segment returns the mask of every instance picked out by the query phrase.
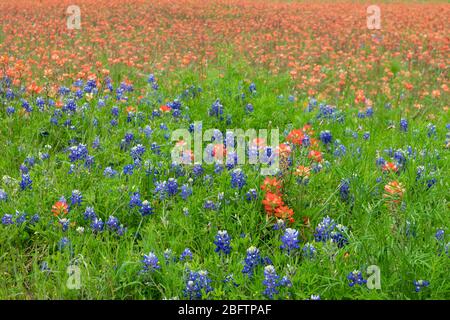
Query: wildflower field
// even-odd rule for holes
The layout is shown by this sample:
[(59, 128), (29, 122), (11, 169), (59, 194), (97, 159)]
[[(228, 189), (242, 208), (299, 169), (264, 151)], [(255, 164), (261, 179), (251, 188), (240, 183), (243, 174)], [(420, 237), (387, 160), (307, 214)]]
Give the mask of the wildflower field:
[(252, 299), (450, 299), (450, 115), (449, 111), (450, 5), (443, 1), (365, 3), (361, 2), (151, 0), (5, 0), (0, 2), (0, 299)]

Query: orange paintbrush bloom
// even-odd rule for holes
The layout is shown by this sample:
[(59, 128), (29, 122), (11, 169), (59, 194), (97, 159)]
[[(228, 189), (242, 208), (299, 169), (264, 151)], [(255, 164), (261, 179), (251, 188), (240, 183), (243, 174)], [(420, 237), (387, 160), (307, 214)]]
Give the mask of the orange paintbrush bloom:
[(300, 177), (309, 177), (311, 169), (310, 167), (301, 165), (297, 167), (294, 173), (296, 175)]
[(68, 204), (64, 201), (58, 201), (52, 206), (52, 210), (51, 211), (54, 215), (56, 217), (68, 214)]
[(405, 191), (405, 189), (402, 184), (397, 181), (392, 181), (385, 185), (384, 189), (385, 193), (384, 192), (383, 197), (389, 200), (392, 200), (393, 203), (399, 203), (403, 196)]
[(302, 141), (304, 137), (304, 132), (300, 129), (293, 129), (288, 135), (286, 139), (287, 141), (292, 143), (296, 145), (302, 145)]
[(268, 214), (272, 214), (277, 208), (284, 205), (284, 203), (280, 195), (268, 192), (265, 197), (265, 198), (262, 202), (265, 208), (265, 210)]
[(294, 220), (293, 216), (294, 214), (293, 210), (286, 206), (281, 206), (275, 209), (275, 216), (280, 219), (287, 220), (292, 223), (296, 221)]
[(160, 110), (163, 112), (170, 112), (171, 108), (170, 106), (164, 105), (160, 107)]
[(279, 194), (282, 186), (281, 187), (281, 182), (276, 179), (277, 178), (266, 177), (264, 181), (262, 187), (261, 185), (261, 190), (272, 193)]
[(398, 171), (398, 167), (395, 163), (389, 162), (387, 162), (382, 166), (382, 170), (385, 172), (396, 172)]
[(317, 162), (322, 162), (323, 158), (322, 157), (322, 153), (320, 151), (312, 150), (311, 150), (308, 155), (308, 158), (313, 160)]

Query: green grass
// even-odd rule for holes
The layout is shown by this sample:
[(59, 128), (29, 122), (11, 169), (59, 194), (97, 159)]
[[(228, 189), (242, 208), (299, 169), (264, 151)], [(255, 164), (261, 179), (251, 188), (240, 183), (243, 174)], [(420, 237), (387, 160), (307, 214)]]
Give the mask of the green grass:
[[(450, 299), (449, 257), (439, 253), (439, 245), (434, 236), (438, 227), (446, 230), (445, 244), (449, 241), (449, 150), (444, 148), (450, 115), (444, 112), (445, 99), (430, 102), (420, 114), (404, 111), (417, 98), (408, 92), (403, 100), (391, 101), (381, 94), (373, 98), (374, 117), (360, 119), (351, 94), (318, 102), (336, 105), (345, 118), (343, 122), (317, 119), (317, 110), (306, 112), (307, 95), (296, 91), (288, 75), (272, 75), (261, 69), (230, 60), (206, 70), (204, 80), (195, 69), (157, 75), (162, 103), (157, 102), (157, 96), (148, 95), (148, 103), (137, 104), (140, 89), (147, 86), (145, 77), (132, 76), (135, 88), (125, 106), (132, 105), (145, 115), (144, 119), (127, 123), (125, 113), (121, 109), (118, 126), (110, 127), (111, 107), (116, 104), (113, 95), (101, 109), (96, 106), (99, 96), (89, 101), (83, 98), (77, 102), (79, 108), (86, 102), (87, 109), (70, 117), (75, 130), (62, 126), (68, 115), (63, 115), (57, 127), (49, 122), (54, 109), (39, 113), (36, 106), (28, 118), (19, 115), (21, 100), (8, 101), (1, 95), (0, 142), (3, 151), (0, 160), (0, 175), (12, 177), (12, 183), (2, 180), (0, 188), (8, 193), (9, 199), (0, 203), (0, 214), (26, 212), (29, 218), (37, 212), (42, 219), (36, 224), (0, 226), (0, 299), (142, 299), (183, 298), (186, 270), (208, 270), (214, 290), (205, 299), (263, 299), (263, 266), (258, 267), (253, 278), (249, 279), (241, 272), (247, 248), (253, 245), (260, 249), (262, 256), (269, 256), (279, 275), (291, 273), (292, 288), (281, 287), (278, 299), (306, 299), (317, 293), (324, 299)], [(205, 173), (214, 177), (211, 185), (198, 178), (193, 183), (193, 195), (184, 202), (179, 196), (162, 201), (153, 195), (154, 177), (137, 168), (132, 176), (119, 175), (109, 180), (103, 176), (104, 167), (111, 166), (121, 173), (123, 166), (132, 163), (129, 151), (120, 151), (120, 142), (126, 132), (134, 132), (137, 141), (147, 147), (142, 162), (148, 160), (160, 170), (159, 181), (176, 176), (169, 170), (171, 143), (165, 140), (159, 125), (164, 122), (170, 129), (187, 128), (193, 121), (203, 121), (203, 129), (216, 128), (224, 132), (226, 128), (279, 128), (281, 133), (310, 123), (317, 134), (326, 129), (347, 148), (346, 155), (338, 159), (321, 145), (326, 163), (320, 172), (312, 174), (308, 185), (299, 185), (289, 172), (285, 173), (285, 200), (294, 211), (296, 221), (291, 227), (299, 230), (303, 238), (312, 243), (315, 228), (326, 214), (349, 228), (349, 244), (341, 249), (330, 243), (314, 243), (318, 255), (312, 260), (303, 258), (300, 251), (289, 256), (280, 251), (282, 231), (272, 230), (273, 221), (267, 221), (261, 201), (264, 195), (259, 189), (263, 179), (256, 166), (243, 165), (248, 182), (240, 192), (230, 187), (230, 176), (228, 170), (216, 175), (212, 166), (204, 165)], [(194, 98), (182, 99), (183, 113), (191, 119), (174, 120), (170, 114), (161, 118), (147, 119), (155, 107), (172, 100), (190, 85), (201, 86), (202, 92)], [(82, 214), (87, 206), (94, 206), (97, 215), (105, 221), (113, 214), (129, 229), (120, 238), (108, 231), (98, 234), (92, 233)], [(68, 199), (75, 188), (83, 193), (83, 205), (71, 210), (68, 216), (73, 224), (65, 234), (49, 210), (62, 195)], [(405, 168), (398, 176), (383, 174), (375, 162), (378, 154), (389, 160), (383, 149), (406, 150), (409, 145), (416, 154), (415, 158), (408, 155)], [(90, 155), (96, 156), (92, 170), (81, 169), (69, 175), (70, 162), (64, 150), (73, 138), (88, 145)], [(349, 287), (346, 275), (357, 268), (364, 272), (373, 263), (381, 268), (381, 290), (370, 290), (365, 286)], [(382, 196), (384, 183), (398, 179), (406, 188), (402, 206), (391, 211)], [(48, 150), (51, 159), (37, 162), (29, 171), (34, 184), (32, 190), (21, 191), (19, 166), (29, 155), (39, 159), (39, 153)], [(129, 209), (130, 192), (139, 191), (142, 199), (150, 200), (156, 214), (142, 218), (138, 211)], [(232, 253), (225, 257), (214, 252), (214, 236), (224, 228), (232, 237)], [(195, 256), (191, 262), (165, 264), (162, 252), (169, 247), (177, 257), (188, 246)], [(142, 256), (151, 251), (159, 257), (161, 270), (140, 275)], [(232, 125), (207, 116), (208, 109), (218, 97), (223, 102), (225, 115), (232, 115)], [(67, 266), (77, 264), (81, 271), (81, 288), (73, 291), (67, 287)], [(352, 200), (346, 203), (340, 199), (339, 186), (342, 179), (349, 179)], [(224, 192), (224, 199), (219, 211), (206, 211), (202, 205), (207, 199), (217, 201), (219, 192)], [(430, 280), (430, 286), (418, 293), (414, 292), (413, 280)], [(258, 189), (258, 200), (245, 202), (245, 192), (251, 188)], [(71, 248), (58, 251), (58, 242), (65, 235), (71, 240)], [(129, 71), (112, 69), (113, 86)], [(425, 177), (416, 182), (416, 172), (419, 165), (426, 166)], [(152, 141), (161, 145), (161, 156), (154, 155), (150, 149)], [(398, 130), (401, 117), (409, 120), (408, 132)], [(147, 125), (155, 130), (149, 139), (139, 130)], [(427, 137), (429, 121), (436, 126), (437, 136)], [(179, 186), (187, 182), (193, 168), (188, 166), (186, 176), (178, 178)], [(295, 165), (306, 163), (305, 153), (296, 153)], [(233, 274), (238, 287), (222, 281), (229, 274)], [(414, 226), (415, 236), (406, 236), (407, 221)], [(254, 106), (255, 112), (246, 116), (244, 109), (248, 102)], [(250, 82), (256, 83), (257, 93), (252, 96), (248, 90)], [(8, 117), (5, 110), (11, 104), (18, 112)], [(437, 183), (428, 189), (425, 181), (433, 176)], [(100, 137), (100, 149), (91, 149), (96, 136)], [(43, 261), (47, 262), (50, 272), (39, 270)], [(310, 228), (302, 223), (304, 215), (310, 218)], [(398, 62), (392, 61), (391, 70), (401, 68)], [(82, 235), (75, 230), (78, 226), (86, 227)], [(291, 93), (298, 100), (292, 103), (287, 99)], [(385, 109), (385, 102), (393, 103), (393, 109)], [(371, 137), (366, 141), (362, 137), (367, 130)], [(182, 214), (185, 207), (189, 209), (189, 216)], [(431, 121), (426, 117), (431, 113), (436, 117)], [(98, 119), (98, 127), (92, 125), (94, 119)], [(350, 131), (359, 133), (355, 139)]]

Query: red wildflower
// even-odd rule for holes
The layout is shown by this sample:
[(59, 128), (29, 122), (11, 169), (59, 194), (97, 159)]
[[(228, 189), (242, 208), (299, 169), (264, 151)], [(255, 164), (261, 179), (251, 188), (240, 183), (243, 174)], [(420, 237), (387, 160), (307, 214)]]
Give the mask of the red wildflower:
[(171, 111), (171, 107), (166, 105), (164, 105), (160, 107), (160, 110), (163, 112), (169, 112)]
[(265, 198), (262, 202), (265, 208), (266, 212), (270, 215), (279, 207), (283, 206), (285, 204), (284, 203), (280, 195), (275, 194), (270, 192), (268, 192), (265, 197)]
[(280, 219), (287, 220), (292, 223), (295, 222), (295, 221), (293, 217), (294, 213), (293, 210), (286, 206), (281, 206), (275, 209), (275, 216)]
[(304, 137), (304, 132), (300, 129), (293, 129), (288, 135), (286, 139), (288, 141), (296, 145), (302, 145), (302, 141)]
[(398, 168), (396, 164), (391, 162), (387, 162), (382, 166), (382, 170), (385, 172), (397, 172), (398, 170)]
[(320, 151), (312, 150), (311, 150), (308, 155), (308, 158), (313, 160), (314, 161), (318, 162), (322, 162), (323, 158), (322, 157), (322, 153)]
[(272, 193), (279, 194), (280, 192), (281, 186), (281, 182), (276, 179), (277, 178), (266, 177), (264, 181), (262, 187), (261, 185), (261, 190)]
[(53, 213), (55, 217), (57, 217), (61, 215), (69, 213), (68, 212), (68, 206), (66, 202), (64, 201), (57, 201), (52, 207), (51, 213), (52, 212)]

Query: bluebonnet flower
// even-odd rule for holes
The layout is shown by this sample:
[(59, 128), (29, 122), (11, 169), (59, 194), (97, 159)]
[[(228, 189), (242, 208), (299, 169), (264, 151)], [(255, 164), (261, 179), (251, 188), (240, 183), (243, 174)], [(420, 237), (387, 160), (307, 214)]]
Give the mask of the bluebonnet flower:
[(149, 125), (147, 125), (143, 130), (143, 131), (147, 138), (148, 138), (152, 135), (153, 131)]
[(204, 172), (204, 170), (201, 164), (196, 164), (194, 165), (192, 170), (195, 177), (197, 177), (203, 174)]
[(118, 117), (119, 113), (119, 108), (117, 106), (113, 106), (111, 110), (111, 113), (114, 117)]
[(257, 266), (262, 264), (263, 263), (262, 259), (260, 255), (260, 252), (256, 247), (252, 246), (247, 249), (247, 255), (244, 261), (244, 266), (242, 272), (243, 273), (247, 275), (248, 277), (252, 277)]
[(26, 214), (24, 213), (20, 213), (20, 212), (16, 210), (15, 217), (15, 222), (18, 226), (19, 225), (23, 224), (26, 220)]
[[(6, 92), (6, 97), (9, 101), (10, 100), (14, 99), (14, 94), (12, 90), (10, 89), (9, 88)], [(10, 108), (12, 108), (11, 106)]]
[(118, 236), (123, 236), (127, 229), (126, 227), (123, 227), (123, 225), (119, 225), (116, 231), (116, 232)]
[(117, 230), (119, 226), (119, 219), (113, 216), (109, 216), (107, 221), (106, 223), (107, 227), (111, 230)]
[(29, 167), (33, 167), (35, 165), (35, 161), (36, 161), (34, 157), (32, 156), (27, 157), (24, 161), (24, 163), (28, 165)]
[(427, 133), (428, 137), (430, 137), (436, 135), (436, 126), (430, 123), (430, 124), (427, 125), (428, 132)]
[(170, 249), (166, 249), (163, 254), (164, 256), (164, 257), (166, 264), (168, 264), (173, 261), (174, 262), (176, 261), (176, 257), (173, 256), (173, 251)]
[(315, 241), (322, 242), (326, 242), (329, 238), (330, 240), (330, 234), (333, 229), (334, 229), (335, 225), (334, 220), (332, 219), (328, 216), (326, 216), (317, 226), (315, 231), (316, 231), (314, 235), (315, 239)]
[(186, 200), (191, 194), (192, 196), (192, 189), (189, 185), (185, 184), (183, 184), (181, 188), (181, 194), (180, 194), (183, 199), (184, 200)]
[(348, 239), (346, 237), (347, 229), (348, 228), (340, 224), (336, 224), (333, 219), (327, 216), (320, 222), (316, 228), (316, 231), (314, 235), (316, 241), (325, 242), (329, 240), (332, 242), (337, 244), (340, 249), (342, 247), (348, 243)]
[(232, 283), (234, 287), (238, 287), (240, 285), (236, 283), (234, 278), (233, 274), (228, 274), (223, 281), (225, 283)]
[(144, 272), (148, 272), (148, 271), (152, 272), (157, 270), (161, 268), (159, 264), (159, 260), (156, 255), (152, 252), (151, 251), (148, 255), (144, 255), (144, 257), (142, 261), (143, 265), (143, 267), (142, 271)]
[(320, 132), (320, 140), (323, 142), (321, 143), (327, 144), (331, 143), (332, 139), (332, 136), (330, 131), (327, 130), (325, 131)]
[(177, 180), (173, 178), (169, 178), (167, 181), (167, 192), (169, 196), (171, 196), (175, 195), (178, 191), (178, 185)]
[(207, 200), (206, 202), (205, 200), (204, 207), (205, 209), (214, 210), (218, 209), (217, 208), (216, 204), (212, 201), (211, 200)]
[(40, 218), (39, 214), (34, 214), (30, 219), (30, 223), (33, 224), (37, 223), (38, 221), (39, 223)]
[(61, 251), (67, 247), (70, 243), (70, 241), (67, 237), (63, 237), (63, 239), (62, 237), (58, 243), (58, 249)]
[(223, 113), (224, 109), (222, 104), (221, 104), (219, 99), (217, 99), (211, 106), (209, 111), (209, 115), (212, 116), (214, 116), (221, 120), (223, 120)]
[(50, 158), (50, 157), (49, 153), (44, 152), (44, 153), (39, 152), (39, 157), (41, 160), (45, 160)]
[(283, 276), (281, 280), (279, 282), (279, 286), (292, 287), (292, 283), (290, 279), (288, 278), (290, 277), (284, 276)]
[(0, 201), (6, 201), (8, 200), (8, 196), (6, 192), (2, 189), (0, 189)]
[(98, 108), (101, 108), (105, 106), (105, 101), (103, 99), (99, 99), (97, 105)]
[(150, 201), (144, 200), (141, 205), (140, 212), (142, 216), (145, 216), (150, 215), (154, 213), (154, 209), (151, 206), (149, 202)]
[(189, 209), (186, 207), (184, 207), (183, 210), (182, 209), (184, 215), (187, 216), (189, 215)]
[(310, 138), (309, 136), (305, 134), (303, 138), (302, 139), (302, 145), (303, 147), (307, 147), (310, 146)]
[(336, 224), (334, 230), (330, 232), (331, 242), (336, 243), (338, 246), (340, 248), (348, 244), (348, 239), (346, 238), (347, 228), (348, 227), (341, 225), (343, 224)]
[(94, 156), (89, 156), (89, 154), (86, 158), (84, 165), (86, 169), (87, 167), (89, 170), (92, 166), (94, 162)]
[(313, 244), (312, 244), (308, 242), (304, 245), (302, 251), (303, 249), (303, 257), (310, 259), (313, 259), (315, 256), (317, 251)]
[(231, 172), (231, 184), (232, 188), (236, 188), (240, 190), (246, 183), (246, 177), (244, 173), (243, 173), (241, 169), (236, 169)]
[(8, 106), (6, 109), (7, 116), (8, 114), (9, 116), (15, 113), (15, 108), (11, 106)]
[(179, 260), (182, 261), (189, 261), (193, 259), (193, 255), (190, 249), (189, 248), (185, 248), (183, 252), (181, 254)]
[(342, 180), (339, 188), (340, 192), (341, 199), (344, 201), (348, 201), (349, 197), (350, 189), (350, 187), (348, 179), (343, 179), (345, 180)]
[(356, 285), (362, 285), (367, 283), (367, 280), (364, 279), (362, 275), (361, 271), (357, 270), (353, 270), (355, 271), (349, 273), (347, 277), (347, 278), (349, 281), (349, 286), (352, 287)]
[(106, 167), (103, 173), (104, 176), (107, 177), (113, 177), (117, 175), (117, 171), (116, 171), (110, 167)]
[(421, 179), (423, 176), (424, 171), (425, 173), (425, 167), (423, 166), (418, 166), (417, 168), (416, 177), (416, 181)]
[(216, 252), (220, 253), (221, 251), (225, 254), (229, 254), (231, 251), (231, 245), (230, 247), (231, 238), (226, 230), (219, 230), (215, 238), (214, 244), (216, 245), (215, 252)]
[(346, 147), (342, 144), (338, 143), (336, 146), (333, 154), (337, 157), (341, 157), (345, 156), (347, 148), (346, 150)]
[(386, 162), (384, 158), (382, 157), (378, 157), (376, 160), (376, 164), (377, 166), (381, 166), (385, 165)]
[(45, 104), (45, 100), (41, 97), (37, 97), (36, 100), (36, 104), (41, 112), (43, 109)]
[(70, 93), (70, 89), (66, 87), (62, 86), (61, 85), (58, 91), (59, 94), (62, 95), (66, 95)]
[(406, 119), (402, 118), (400, 121), (400, 130), (406, 132), (408, 128), (408, 121)]
[(70, 147), (69, 150), (69, 159), (71, 162), (75, 162), (79, 160), (84, 160), (88, 154), (88, 151), (86, 145), (82, 144), (78, 144), (80, 145)]
[(435, 234), (435, 236), (436, 240), (441, 241), (443, 241), (444, 240), (445, 232), (443, 229), (438, 229)]
[(222, 172), (224, 168), (223, 165), (216, 163), (214, 165), (214, 173), (217, 174), (221, 173)]
[(277, 220), (273, 227), (273, 230), (285, 230), (286, 228), (286, 222), (282, 219), (277, 219)]
[(13, 216), (10, 214), (4, 214), (4, 216), (2, 218), (2, 224), (5, 225), (10, 225), (14, 224), (13, 219), (12, 220)]
[(264, 268), (264, 276), (263, 285), (265, 286), (265, 290), (263, 292), (264, 295), (273, 300), (273, 296), (279, 292), (277, 288), (280, 284), (278, 282), (279, 278), (273, 265), (269, 265)]
[(94, 232), (102, 232), (104, 227), (104, 223), (101, 218), (95, 218), (92, 220), (91, 227)]
[(256, 94), (256, 87), (255, 83), (252, 82), (249, 86), (249, 89), (250, 93), (254, 94), (255, 92)]
[(299, 248), (298, 231), (296, 230), (291, 228), (287, 228), (284, 234), (281, 238), (282, 244), (279, 249), (286, 250), (288, 254), (293, 250)]
[(74, 206), (81, 206), (82, 201), (83, 197), (80, 191), (78, 190), (74, 190), (72, 191), (71, 200), (71, 205)]
[(99, 136), (96, 136), (92, 144), (92, 148), (94, 149), (98, 149), (100, 146), (100, 140)]
[(22, 99), (22, 107), (26, 112), (31, 113), (33, 110), (32, 106), (24, 99)]
[(320, 295), (311, 295), (310, 298), (310, 300), (321, 300)]
[(369, 132), (365, 132), (363, 135), (363, 139), (366, 140), (368, 140), (370, 137), (370, 133)]
[(58, 221), (62, 228), (63, 233), (64, 232), (67, 231), (70, 225), (70, 220), (66, 218), (61, 218), (63, 219), (59, 219), (59, 221)]
[(131, 175), (133, 174), (134, 166), (133, 164), (127, 164), (129, 165), (125, 165), (123, 169), (123, 174), (127, 175)]
[(124, 141), (128, 144), (132, 142), (134, 139), (134, 134), (130, 132), (127, 132), (124, 137)]
[(400, 165), (404, 165), (406, 162), (406, 157), (403, 151), (402, 150), (398, 150), (394, 152), (394, 158), (397, 162)]
[(140, 198), (140, 193), (138, 192), (134, 192), (131, 196), (129, 204), (130, 209), (131, 208), (133, 208), (137, 206), (137, 207), (141, 207), (142, 206), (142, 202)]
[(151, 149), (155, 154), (159, 155), (160, 153), (160, 147), (157, 143), (153, 142), (151, 145)]
[(29, 174), (22, 174), (22, 178), (20, 182), (20, 186), (21, 190), (25, 190), (30, 189), (31, 191), (32, 187), (32, 181)]
[(256, 200), (257, 196), (257, 192), (256, 189), (250, 189), (246, 194), (246, 200), (249, 201)]
[(77, 109), (77, 105), (75, 101), (76, 100), (70, 99), (68, 100), (67, 100), (66, 104), (62, 107), (62, 111), (66, 112), (67, 113), (71, 114), (75, 113)]
[(20, 169), (21, 173), (23, 174), (27, 174), (29, 173), (29, 169), (23, 164), (21, 164)]
[(415, 291), (418, 292), (419, 292), (424, 288), (429, 286), (429, 281), (425, 280), (414, 280), (413, 283), (415, 287)]
[(84, 219), (87, 220), (93, 220), (97, 218), (93, 207), (87, 207), (85, 210), (84, 215)]
[(159, 198), (162, 199), (166, 198), (167, 192), (167, 182), (165, 181), (160, 181), (155, 183), (155, 190), (154, 192), (159, 195)]
[(428, 189), (435, 185), (437, 181), (436, 178), (430, 178), (432, 179), (428, 179), (427, 182), (427, 189)]
[(137, 159), (141, 160), (143, 155), (145, 152), (146, 151), (144, 146), (140, 144), (138, 144), (131, 149), (130, 153), (131, 157), (135, 160)]
[(246, 105), (245, 109), (246, 113), (251, 113), (255, 110), (254, 109), (253, 105), (249, 103), (249, 104)]
[(198, 299), (202, 299), (203, 292), (207, 294), (214, 290), (211, 286), (211, 280), (208, 276), (208, 272), (204, 270), (201, 270), (197, 272), (190, 271), (186, 281), (186, 286), (183, 292), (185, 297), (187, 297), (191, 300)]

